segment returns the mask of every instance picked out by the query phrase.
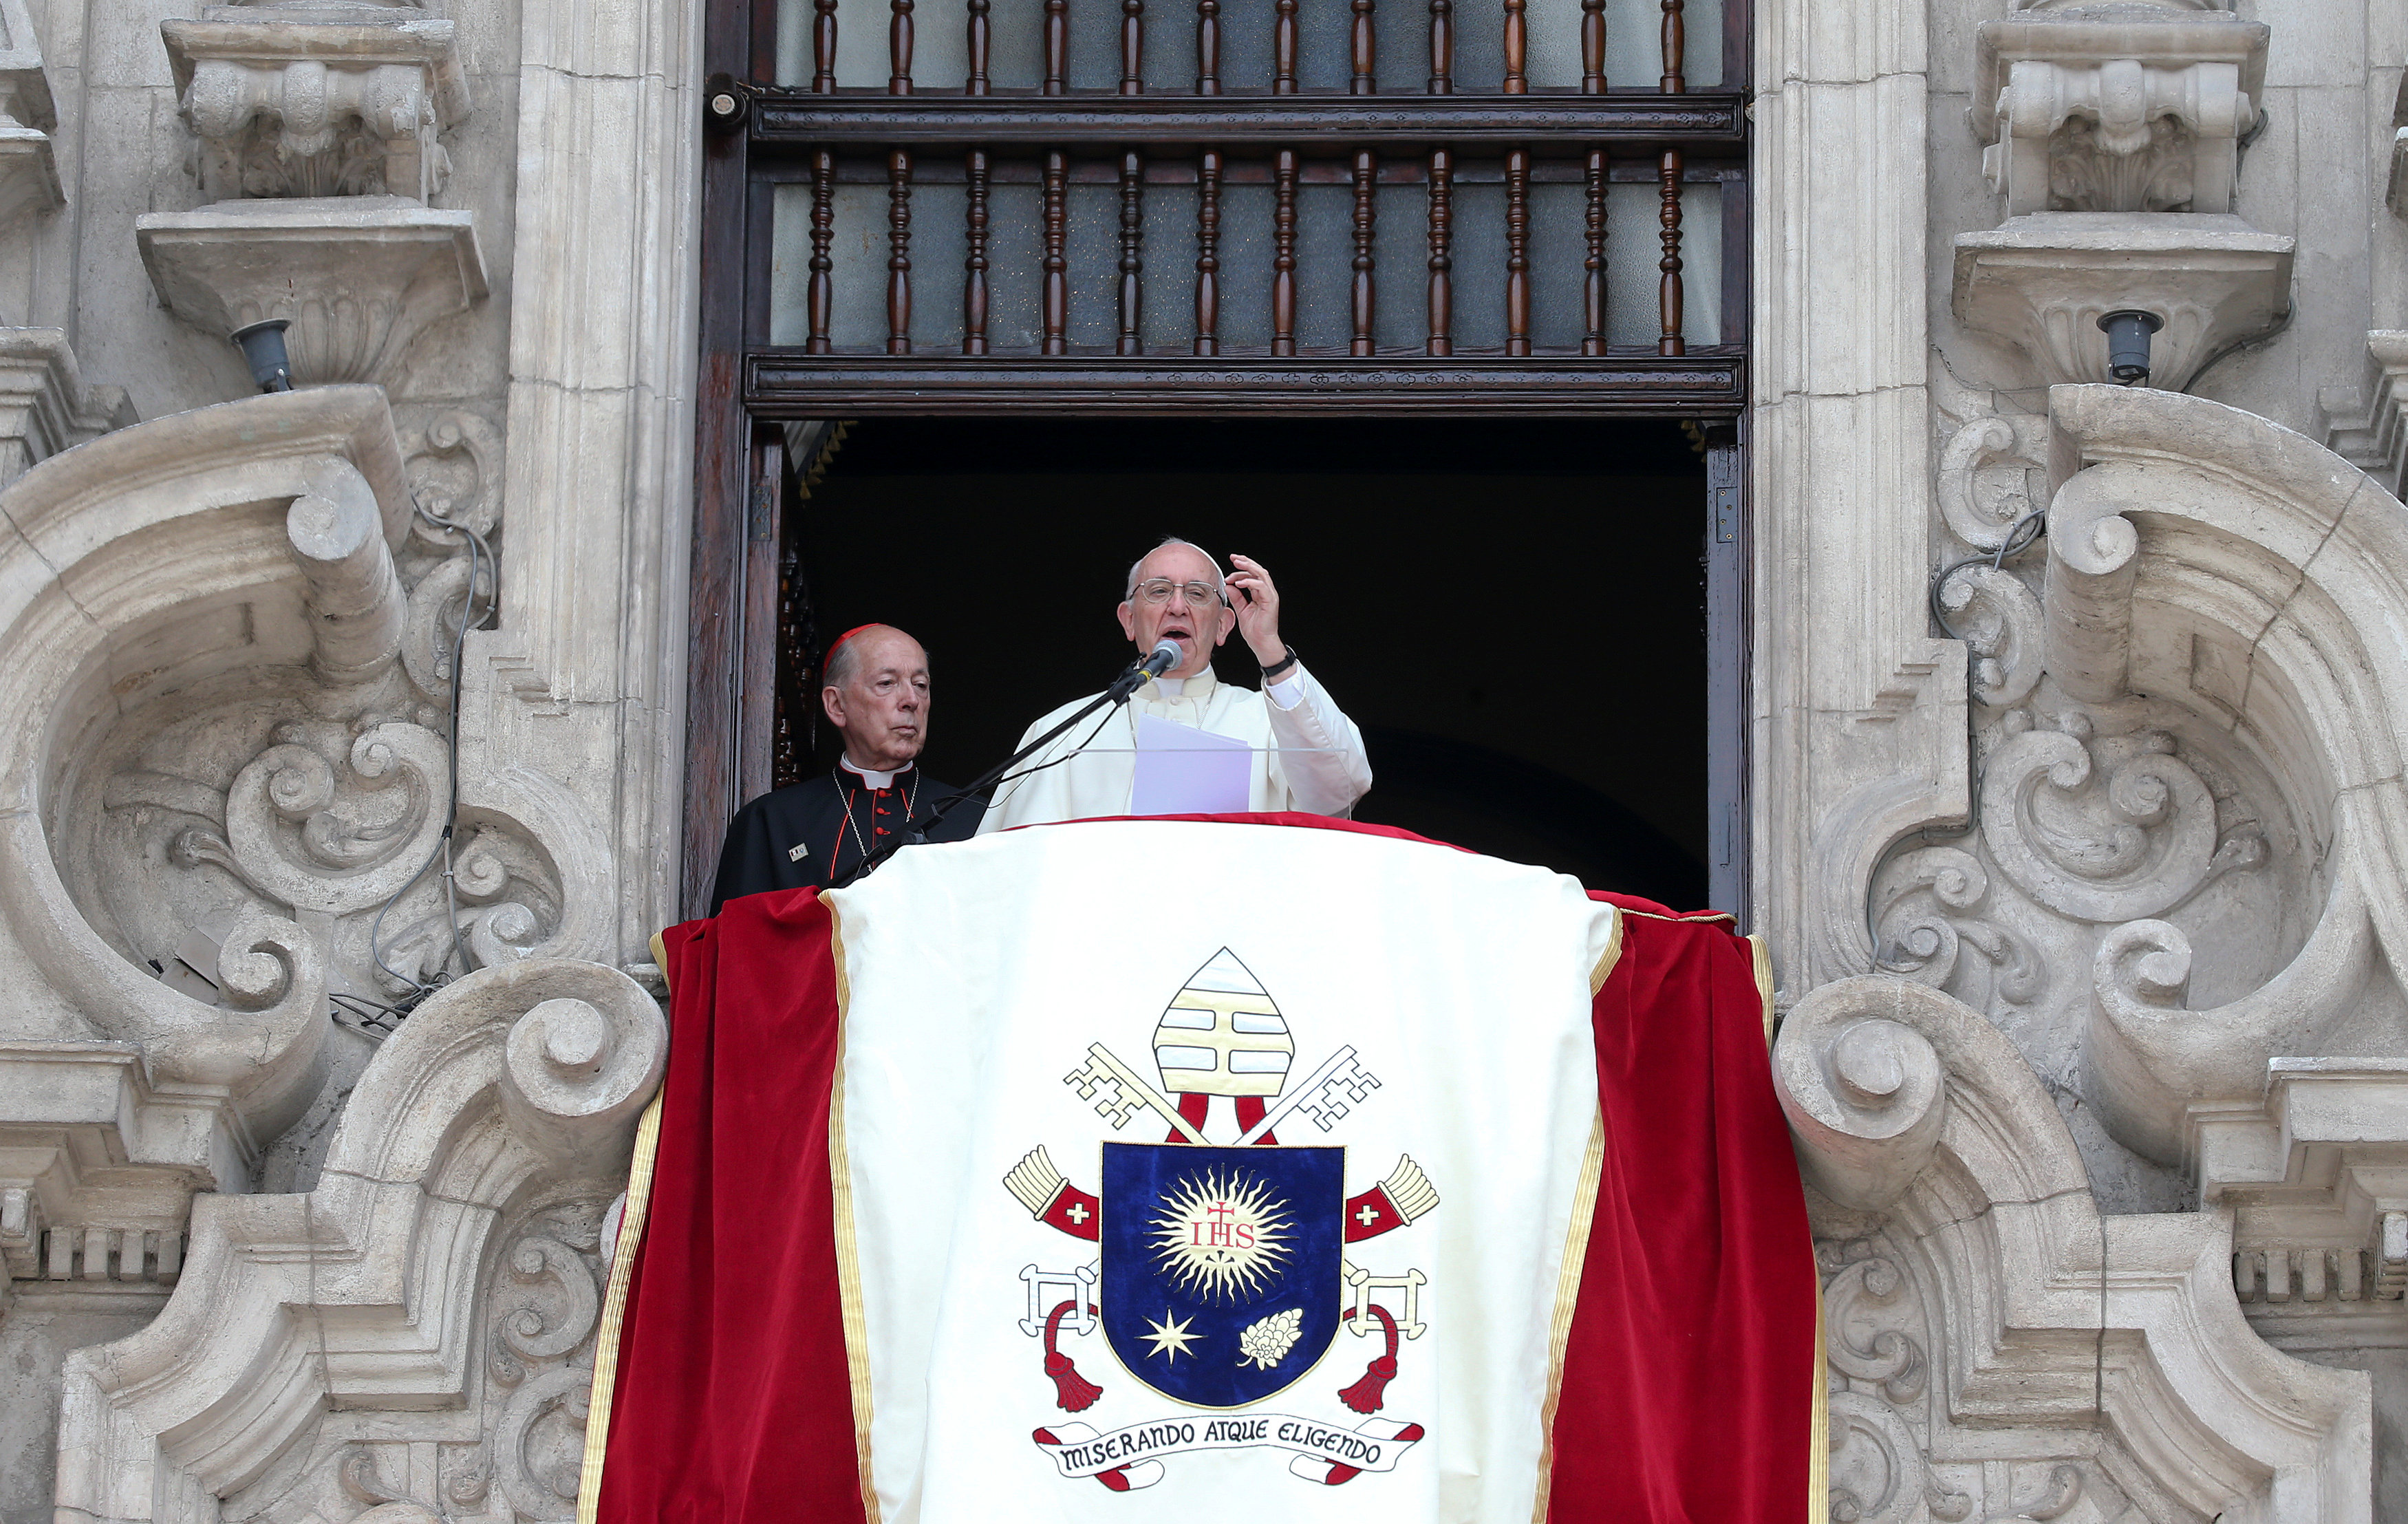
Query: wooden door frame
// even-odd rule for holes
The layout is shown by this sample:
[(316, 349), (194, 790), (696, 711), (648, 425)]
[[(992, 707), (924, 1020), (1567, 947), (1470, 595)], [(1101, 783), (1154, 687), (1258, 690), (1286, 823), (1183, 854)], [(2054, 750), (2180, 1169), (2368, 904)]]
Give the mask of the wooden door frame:
[[(783, 496), (788, 473), (781, 420), (875, 415), (1237, 416), (1310, 412), (1323, 416), (1666, 418), (1703, 427), (1708, 485), (1704, 539), (1708, 659), (1709, 883), (1711, 902), (1748, 922), (1750, 582), (1745, 349), (1750, 306), (1750, 194), (1744, 179), (1725, 185), (1722, 201), (1721, 346), (1697, 357), (1561, 364), (1454, 359), (1412, 363), (1152, 359), (1138, 362), (819, 356), (808, 360), (752, 344), (767, 295), (750, 286), (767, 265), (767, 224), (748, 164), (749, 81), (774, 78), (776, 0), (713, 0), (707, 11), (701, 268), (682, 872), (684, 913), (704, 913), (725, 824), (740, 803), (768, 789), (774, 740)], [(1722, 78), (1743, 83), (1751, 65), (1750, 0), (1727, 0)], [(733, 115), (714, 112), (713, 99), (738, 103)]]

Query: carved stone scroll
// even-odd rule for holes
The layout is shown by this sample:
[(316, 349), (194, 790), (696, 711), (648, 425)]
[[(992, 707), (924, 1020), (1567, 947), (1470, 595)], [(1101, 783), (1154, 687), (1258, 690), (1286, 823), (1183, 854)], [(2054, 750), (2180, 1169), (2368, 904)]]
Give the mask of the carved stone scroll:
[(1818, 987), (1788, 1014), (1783, 1025), (1774, 1057), (1783, 1104), (1799, 1142), (1799, 1162), (1812, 1185), (1837, 1202), (1875, 1210), (1895, 1200), (1927, 1166), (1939, 1139), (1946, 1106), (1945, 1072), (1930, 1042), (1914, 1026), (1932, 1002), (1957, 1003), (1922, 985), (1870, 976)]
[(1978, 565), (1956, 568), (1937, 589), (1937, 597), (1954, 627), (1966, 640), (1972, 658), (1971, 683), (1974, 698), (1987, 708), (2005, 709), (2025, 701), (2039, 682), (2043, 669), (2043, 617), (2041, 604), (2018, 576), (1997, 567)]
[(1996, 747), (1983, 776), (1983, 841), (2000, 870), (2041, 904), (2065, 916), (2094, 923), (2114, 923), (2160, 914), (2188, 899), (2216, 870), (2263, 861), (2263, 841), (2254, 835), (2237, 835), (2227, 850), (2218, 846), (2215, 802), (2199, 774), (2176, 755), (2173, 739), (2157, 732), (2093, 740), (2086, 717), (2071, 715), (2066, 730), (2028, 729)]

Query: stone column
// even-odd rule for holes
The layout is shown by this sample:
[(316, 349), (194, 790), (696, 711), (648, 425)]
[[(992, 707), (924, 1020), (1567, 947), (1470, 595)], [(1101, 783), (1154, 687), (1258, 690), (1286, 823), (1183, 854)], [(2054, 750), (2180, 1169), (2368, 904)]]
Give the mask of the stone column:
[(1928, 456), (1926, 228), (1928, 114), (1925, 7), (1875, 0), (1768, 0), (1756, 12), (1752, 468), (1756, 610), (1752, 774), (1755, 898), (1783, 987), (1794, 995), (1871, 964), (1863, 898), (1873, 865), (1892, 840), (1927, 823), (1966, 814), (1963, 648), (1931, 637), (1925, 602), (1931, 504)]
[(464, 720), (464, 771), (534, 769), (566, 784), (607, 837), (597, 860), (562, 872), (606, 876), (614, 947), (587, 955), (622, 964), (648, 959), (650, 936), (676, 917), (678, 822), (681, 804), (687, 560), (696, 313), (700, 119), (690, 93), (700, 75), (700, 4), (601, 7), (577, 0), (527, 0), (523, 10), (509, 414), (508, 519), (502, 628), (478, 635)]

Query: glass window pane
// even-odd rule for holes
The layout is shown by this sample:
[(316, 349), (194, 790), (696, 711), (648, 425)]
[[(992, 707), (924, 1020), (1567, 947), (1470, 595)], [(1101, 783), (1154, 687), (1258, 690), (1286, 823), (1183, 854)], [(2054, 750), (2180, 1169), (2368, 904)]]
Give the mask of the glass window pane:
[[(1605, 69), (1609, 88), (1653, 90), (1662, 75), (1659, 0), (1608, 0)], [(1193, 0), (1148, 0), (1143, 8), (1143, 73), (1149, 93), (1185, 93), (1195, 88), (1197, 11)], [(1424, 91), (1428, 74), (1429, 13), (1426, 0), (1383, 0), (1375, 10), (1376, 76), (1382, 93)], [(958, 91), (967, 78), (967, 0), (915, 0), (913, 79), (917, 90)], [(1351, 79), (1351, 7), (1347, 0), (1299, 0), (1299, 79), (1306, 92), (1344, 92)], [(1270, 80), (1276, 0), (1221, 0), (1222, 75), (1225, 90), (1267, 90)], [(1580, 0), (1527, 0), (1527, 79), (1535, 88), (1574, 88), (1580, 83)], [(1069, 81), (1073, 89), (1113, 89), (1119, 83), (1122, 0), (1068, 0)], [(882, 88), (889, 79), (891, 0), (843, 0), (838, 10), (838, 80), (846, 87)], [(996, 88), (1035, 88), (1042, 79), (1042, 0), (993, 0), (990, 79)], [(1459, 93), (1483, 93), (1498, 90), (1503, 78), (1501, 0), (1455, 0), (1455, 77)], [(1687, 0), (1684, 9), (1684, 72), (1690, 90), (1720, 88), (1723, 0)], [(776, 83), (803, 88), (811, 80), (813, 0), (781, 0), (778, 19)]]
[(959, 182), (914, 185), (911, 199), (911, 290), (910, 338), (916, 352), (959, 353), (963, 332), (963, 294), (967, 248), (967, 185)]
[[(1655, 346), (1661, 337), (1660, 293), (1662, 249), (1659, 192), (1653, 184), (1616, 184), (1609, 190), (1608, 332), (1611, 344)], [(1712, 345), (1720, 342), (1721, 228), (1721, 186), (1691, 183), (1683, 189), (1684, 338), (1692, 345)]]
[(807, 304), (810, 187), (801, 184), (785, 184), (776, 187), (773, 201), (770, 299), (771, 317), (769, 343), (781, 346), (801, 346), (809, 337)]
[(1428, 282), (1427, 201), (1426, 186), (1412, 184), (1383, 184), (1376, 194), (1375, 253), (1375, 339), (1380, 346), (1423, 352), (1427, 338), (1427, 286)]

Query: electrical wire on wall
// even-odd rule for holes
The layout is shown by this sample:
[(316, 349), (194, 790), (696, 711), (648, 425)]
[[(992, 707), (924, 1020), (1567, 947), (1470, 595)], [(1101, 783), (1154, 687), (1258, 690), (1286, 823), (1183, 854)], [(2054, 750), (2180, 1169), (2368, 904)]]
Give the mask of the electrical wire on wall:
[[(443, 533), (458, 535), (465, 541), (469, 560), (469, 574), (458, 625), (452, 634), (448, 662), (438, 672), (450, 678), (450, 724), (447, 737), (446, 818), (438, 838), (415, 873), (380, 907), (370, 927), (369, 950), (375, 969), (408, 990), (391, 1004), (347, 992), (331, 995), (337, 1020), (349, 1014), (352, 1028), (378, 1040), (453, 976), (450, 969), (455, 958), (463, 974), (472, 964), (461, 920), (452, 854), (459, 817), (459, 742), (466, 634), (489, 621), (497, 604), (497, 564), (486, 540), (471, 527), (431, 512), (412, 500), (416, 516)], [(385, 961), (384, 920), (395, 905), (425, 880), (440, 863), (451, 950), (431, 980), (401, 970)]]
[[(1952, 562), (1934, 576), (1928, 590), (1928, 604), (1932, 620), (1946, 638), (1971, 645), (1970, 640), (1951, 621), (1942, 597), (1948, 582), (1961, 572), (1979, 567), (2000, 571), (2005, 560), (2023, 554), (2046, 534), (2046, 508), (2032, 510), (2013, 522), (1994, 552)], [(1942, 840), (1966, 841), (1980, 830), (1983, 775), (1978, 735), (1980, 701), (1972, 690), (1976, 667), (1969, 648), (1967, 725), (1969, 780), (1969, 812), (1966, 827), (1941, 839), (1928, 830), (1916, 833), (1922, 844), (1933, 844)], [(1875, 969), (1900, 972), (1904, 967), (1882, 945), (1873, 901), (1874, 883), (1868, 882), (1862, 913)]]

